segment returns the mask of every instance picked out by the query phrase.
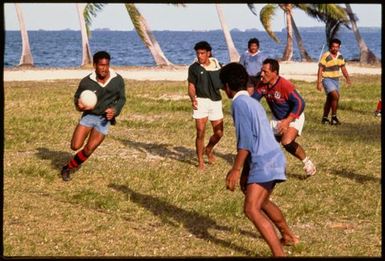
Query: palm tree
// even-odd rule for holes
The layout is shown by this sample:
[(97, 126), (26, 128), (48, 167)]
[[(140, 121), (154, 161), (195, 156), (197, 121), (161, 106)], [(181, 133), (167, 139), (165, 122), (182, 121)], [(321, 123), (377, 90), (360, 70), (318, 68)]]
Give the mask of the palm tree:
[[(165, 56), (158, 43), (151, 31), (145, 19), (136, 7), (135, 4), (125, 4), (125, 6), (133, 24), (136, 31), (141, 39), (145, 45), (149, 50), (155, 61), (156, 65), (160, 66), (167, 65), (173, 65)], [(82, 26), (82, 35), (83, 57), (83, 63), (89, 63), (90, 58), (86, 58), (89, 54), (89, 50), (88, 37), (90, 34), (89, 26), (91, 25), (91, 15), (96, 16), (97, 11), (101, 11), (105, 4), (87, 4), (83, 11), (83, 15), (85, 22), (87, 34), (85, 32), (84, 26)], [(81, 16), (79, 15), (80, 20), (82, 20)], [(82, 12), (81, 8), (78, 12)]]
[[(260, 10), (260, 20), (268, 35), (277, 43), (281, 42), (279, 40), (273, 31), (271, 27), (271, 22), (276, 10), (279, 5), (284, 12), (286, 22), (287, 40), (286, 47), (285, 47), (282, 59), (284, 61), (289, 61), (292, 59), (293, 53), (293, 20), (291, 12), (293, 7), (292, 4), (267, 4)], [(253, 14), (258, 15), (255, 11), (254, 4), (248, 4), (249, 9), (251, 10)]]
[(160, 46), (155, 38), (152, 33), (143, 15), (139, 11), (134, 4), (125, 4), (128, 13), (133, 23), (135, 29), (139, 36), (146, 46), (150, 51), (155, 61), (156, 65), (160, 66), (167, 65), (173, 65), (166, 57), (160, 47)]
[(34, 66), (31, 50), (29, 42), (28, 34), (26, 29), (22, 12), (21, 7), (19, 3), (15, 3), (16, 11), (20, 28), (21, 35), (22, 41), (22, 53), (18, 67), (19, 66)]
[(84, 66), (91, 65), (93, 61), (92, 60), (92, 56), (89, 43), (89, 38), (91, 34), (90, 26), (92, 22), (92, 16), (95, 17), (97, 12), (102, 10), (104, 4), (88, 4), (78, 3), (76, 4), (80, 23), (81, 34), (82, 38), (82, 61), (81, 66)]
[(367, 64), (373, 64), (380, 63), (378, 59), (374, 54), (368, 47), (365, 42), (360, 33), (356, 23), (356, 18), (352, 11), (350, 4), (345, 4), (346, 6), (346, 10), (351, 22), (353, 31), (359, 47), (360, 51), (360, 63)]
[(79, 3), (76, 4), (76, 5), (79, 18), (81, 34), (82, 44), (82, 59), (81, 66), (84, 66), (92, 64), (92, 57), (90, 48), (89, 43), (87, 30), (86, 26), (85, 17), (86, 13), (84, 12), (87, 4)]
[[(279, 40), (271, 29), (271, 20), (278, 6), (285, 12), (287, 37), (288, 38), (284, 53), (282, 60), (287, 60), (292, 57), (292, 38), (293, 40), (292, 33), (294, 31), (298, 48), (299, 48), (302, 61), (311, 61), (311, 59), (304, 47), (302, 38), (296, 25), (292, 14), (292, 10), (294, 7), (300, 9), (313, 18), (323, 21), (326, 25), (326, 31), (327, 39), (329, 39), (338, 29), (340, 25), (344, 25), (348, 27), (347, 22), (347, 16), (342, 8), (335, 4), (281, 4), (277, 5), (267, 4), (260, 10), (260, 19), (266, 31), (275, 42), (279, 43)], [(249, 9), (256, 15), (257, 15), (253, 4), (248, 4)]]
[(228, 27), (224, 19), (224, 17), (221, 5), (220, 4), (216, 4), (216, 8), (221, 25), (225, 40), (228, 48), (229, 56), (231, 62), (238, 62), (240, 58), (240, 56), (235, 46), (230, 33), (228, 29)]
[(297, 7), (304, 11), (309, 16), (325, 23), (326, 42), (328, 43), (333, 38), (334, 38), (337, 32), (342, 25), (350, 29), (349, 24), (349, 20), (347, 15), (345, 9), (335, 4), (298, 4)]

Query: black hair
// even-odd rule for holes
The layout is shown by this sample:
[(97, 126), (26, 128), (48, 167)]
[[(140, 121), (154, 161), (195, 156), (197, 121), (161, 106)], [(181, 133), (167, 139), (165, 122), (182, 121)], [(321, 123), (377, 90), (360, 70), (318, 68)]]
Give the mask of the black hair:
[(248, 44), (248, 48), (250, 48), (251, 44), (255, 43), (258, 47), (258, 49), (260, 45), (259, 44), (259, 40), (256, 38), (251, 38), (250, 40), (249, 38)]
[(233, 62), (228, 64), (221, 68), (219, 77), (223, 84), (228, 84), (228, 85), (230, 89), (231, 90), (235, 92), (242, 90), (246, 90), (247, 86), (248, 78), (249, 77), (247, 72), (243, 65), (240, 64), (235, 62)]
[(269, 58), (268, 58), (263, 61), (263, 64), (270, 64), (270, 69), (272, 72), (275, 71), (277, 72), (277, 75), (279, 75), (279, 64), (277, 60)]
[(339, 39), (335, 38), (333, 39), (331, 39), (329, 43), (329, 49), (331, 47), (333, 43), (337, 43), (340, 47), (341, 43), (341, 41)]
[(105, 59), (110, 60), (111, 58), (109, 53), (105, 51), (98, 51), (100, 52), (96, 52), (93, 56), (93, 63), (96, 64), (100, 61), (98, 60)]
[(212, 49), (209, 43), (205, 41), (201, 41), (197, 43), (196, 43), (194, 47), (195, 52), (196, 51), (202, 49), (207, 51), (211, 51)]

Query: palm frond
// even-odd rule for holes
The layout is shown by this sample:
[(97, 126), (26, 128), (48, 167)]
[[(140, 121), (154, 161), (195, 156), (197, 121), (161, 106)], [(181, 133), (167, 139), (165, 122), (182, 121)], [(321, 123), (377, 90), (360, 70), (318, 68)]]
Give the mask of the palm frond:
[(260, 20), (265, 29), (265, 30), (268, 34), (274, 41), (278, 43), (280, 42), (278, 38), (273, 31), (271, 26), (272, 18), (275, 14), (275, 13), (277, 6), (275, 5), (269, 4), (267, 4), (261, 9), (260, 14)]
[(143, 25), (143, 18), (141, 14), (134, 4), (125, 4), (125, 6), (133, 24), (136, 31), (138, 35), (147, 47), (151, 45), (150, 39), (147, 36), (145, 29), (142, 25)]
[(252, 13), (256, 16), (258, 16), (255, 5), (253, 4), (247, 4), (248, 7)]
[(83, 14), (85, 21), (87, 33), (87, 34), (90, 38), (91, 33), (90, 29), (89, 29), (92, 23), (92, 18), (95, 17), (96, 17), (97, 13), (101, 11), (104, 7), (107, 4), (102, 4), (98, 3), (100, 4), (86, 4)]

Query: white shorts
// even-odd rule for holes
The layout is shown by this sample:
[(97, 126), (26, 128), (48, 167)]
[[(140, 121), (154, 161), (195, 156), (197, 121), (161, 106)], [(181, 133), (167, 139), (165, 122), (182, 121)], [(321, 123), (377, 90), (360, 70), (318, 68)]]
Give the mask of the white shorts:
[(222, 101), (221, 100), (217, 101), (213, 101), (208, 98), (201, 98), (197, 97), (197, 110), (193, 110), (193, 115), (192, 115), (194, 119), (200, 119), (208, 117), (208, 120), (213, 121), (223, 119)]
[[(300, 136), (304, 125), (305, 117), (304, 113), (301, 113), (300, 117), (297, 119), (296, 119), (289, 124), (289, 127), (292, 127), (298, 130), (298, 136)], [(277, 130), (277, 126), (280, 121), (275, 118), (273, 114), (272, 119), (270, 122), (270, 125), (273, 131), (274, 135), (279, 135), (278, 131)]]

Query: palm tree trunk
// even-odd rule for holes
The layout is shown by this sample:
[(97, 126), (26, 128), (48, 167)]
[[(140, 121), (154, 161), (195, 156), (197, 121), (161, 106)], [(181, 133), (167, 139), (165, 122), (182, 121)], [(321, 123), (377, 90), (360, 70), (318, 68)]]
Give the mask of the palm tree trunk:
[(31, 51), (29, 41), (28, 34), (26, 29), (22, 12), (20, 4), (16, 3), (15, 2), (16, 11), (20, 28), (21, 35), (22, 41), (22, 54), (20, 59), (19, 66), (32, 66), (34, 65)]
[(298, 29), (295, 22), (293, 17), (291, 17), (292, 25), (296, 39), (297, 45), (299, 49), (301, 58), (301, 61), (312, 62), (312, 60), (308, 53), (307, 52), (304, 46), (302, 38)]
[(352, 29), (354, 33), (356, 39), (360, 50), (360, 63), (367, 64), (372, 64), (379, 63), (379, 61), (372, 51), (368, 48), (358, 29), (354, 15), (351, 8), (350, 4), (346, 4), (346, 9), (352, 25)]
[(224, 19), (224, 17), (222, 9), (220, 5), (221, 4), (216, 4), (216, 7), (218, 15), (224, 35), (225, 40), (228, 48), (229, 56), (231, 62), (238, 62), (240, 58), (240, 56), (235, 46), (230, 33), (228, 29), (228, 27)]
[(155, 61), (156, 65), (160, 66), (167, 65), (173, 65), (166, 57), (161, 49), (161, 48), (157, 41), (153, 35), (145, 19), (136, 7), (135, 4), (124, 4), (127, 10), (135, 28), (137, 33), (151, 53)]
[(92, 57), (90, 48), (89, 43), (85, 21), (84, 16), (84, 10), (86, 6), (86, 4), (76, 3), (80, 24), (81, 33), (82, 41), (82, 61), (81, 66), (91, 65), (92, 63)]
[[(292, 18), (290, 9), (286, 7), (283, 8), (286, 20), (287, 32), (287, 42), (283, 55), (282, 60), (285, 61), (291, 61), (293, 54), (293, 34), (292, 23), (291, 18)], [(286, 4), (280, 4), (281, 8), (283, 5), (286, 6)]]

